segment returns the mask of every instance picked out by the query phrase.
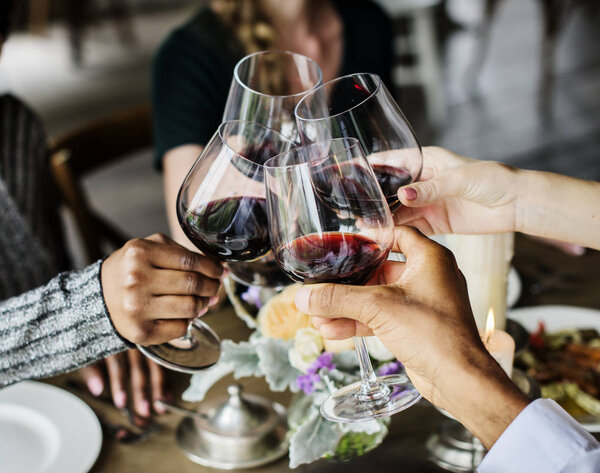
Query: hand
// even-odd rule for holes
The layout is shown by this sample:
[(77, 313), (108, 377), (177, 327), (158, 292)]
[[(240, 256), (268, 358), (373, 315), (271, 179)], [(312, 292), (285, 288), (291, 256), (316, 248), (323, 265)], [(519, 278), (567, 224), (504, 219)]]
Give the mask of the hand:
[[(172, 396), (167, 387), (166, 372), (160, 366), (144, 356), (136, 349), (132, 349), (126, 352), (111, 356), (94, 364), (81, 369), (80, 373), (91, 394), (98, 397), (105, 389), (107, 380), (113, 402), (116, 408), (125, 408), (130, 400), (132, 408), (140, 417), (150, 417), (153, 406), (155, 413), (161, 414), (166, 411), (159, 405), (155, 404), (156, 400), (170, 401)], [(128, 398), (128, 390), (131, 394), (131, 399)]]
[(414, 226), (426, 234), (469, 233), (474, 234), (516, 231), (517, 207), (520, 171), (504, 164), (493, 162), (479, 161), (463, 157), (439, 147), (423, 147), (424, 166), (421, 181), (401, 188), (398, 193), (399, 198), (403, 205), (394, 215), (396, 224)]
[[(526, 400), (486, 350), (477, 331), (470, 307), (465, 280), (458, 268), (451, 252), (420, 234), (417, 230), (407, 227), (398, 227), (395, 233), (395, 240), (392, 250), (404, 253), (407, 263), (387, 262), (375, 276), (370, 286), (357, 286), (326, 284), (305, 286), (296, 293), (296, 304), (299, 310), (318, 317), (315, 324), (325, 338), (343, 339), (353, 336), (369, 335), (372, 331), (403, 364), (412, 382), (425, 398), (447, 410), (463, 423), (489, 447), (526, 404)], [(499, 416), (496, 402), (503, 407)]]
[(208, 310), (209, 304), (215, 303), (223, 268), (219, 263), (209, 258), (190, 251), (163, 235), (154, 235), (145, 239), (131, 240), (105, 260), (102, 266), (101, 277), (104, 297), (109, 314), (117, 331), (125, 338), (134, 343), (145, 345), (162, 343), (183, 336), (186, 332), (189, 320), (202, 315)]

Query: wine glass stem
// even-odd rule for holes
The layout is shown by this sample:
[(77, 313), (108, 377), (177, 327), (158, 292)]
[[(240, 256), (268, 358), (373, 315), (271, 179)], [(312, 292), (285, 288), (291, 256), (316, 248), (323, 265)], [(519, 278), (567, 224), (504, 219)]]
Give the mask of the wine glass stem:
[(361, 380), (361, 384), (357, 394), (359, 400), (366, 402), (377, 401), (388, 397), (390, 393), (389, 387), (384, 384), (379, 382), (373, 369), (372, 365), (364, 337), (354, 337), (355, 349), (357, 353), (360, 368)]

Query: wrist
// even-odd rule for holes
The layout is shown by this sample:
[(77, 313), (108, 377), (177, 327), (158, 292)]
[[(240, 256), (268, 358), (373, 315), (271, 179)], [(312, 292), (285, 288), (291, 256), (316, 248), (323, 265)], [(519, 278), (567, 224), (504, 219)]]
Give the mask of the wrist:
[(442, 407), (457, 419), (489, 449), (529, 402), (520, 390), (516, 387), (497, 363), (489, 354), (485, 352), (472, 357), (468, 361), (457, 373), (455, 369), (449, 377), (447, 384), (438, 390), (442, 395)]

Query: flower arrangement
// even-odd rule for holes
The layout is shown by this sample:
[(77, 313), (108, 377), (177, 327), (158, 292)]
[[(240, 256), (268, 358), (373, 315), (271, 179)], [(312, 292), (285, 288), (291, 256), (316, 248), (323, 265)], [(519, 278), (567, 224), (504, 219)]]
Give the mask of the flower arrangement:
[[(240, 296), (242, 300), (260, 308), (257, 320), (249, 319), (247, 313), (241, 315), (255, 330), (248, 341), (237, 343), (227, 339), (222, 342), (222, 353), (219, 362), (210, 369), (194, 375), (182, 398), (188, 401), (201, 401), (212, 386), (220, 379), (231, 373), (236, 379), (249, 376), (260, 376), (265, 378), (271, 390), (276, 391), (290, 390), (296, 393), (288, 410), (290, 461), (291, 468), (323, 458), (348, 459), (364, 453), (378, 446), (387, 434), (388, 419), (376, 419), (366, 422), (351, 424), (332, 423), (320, 416), (319, 407), (328, 395), (338, 388), (359, 380), (359, 369), (352, 339), (337, 341), (324, 340), (318, 331), (313, 327), (309, 316), (297, 310), (294, 303), (294, 297), (299, 285), (292, 285), (263, 304), (258, 290), (251, 288)], [(402, 366), (376, 337), (368, 337), (367, 343), (372, 359), (380, 374), (393, 374), (402, 370)]]

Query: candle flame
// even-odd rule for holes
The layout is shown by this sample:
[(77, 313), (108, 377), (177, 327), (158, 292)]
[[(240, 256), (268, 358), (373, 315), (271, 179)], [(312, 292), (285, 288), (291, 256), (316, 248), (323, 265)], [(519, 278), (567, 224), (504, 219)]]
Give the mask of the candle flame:
[(487, 317), (486, 322), (486, 326), (484, 335), (484, 339), (487, 343), (491, 337), (495, 329), (495, 318), (493, 308), (490, 307)]

